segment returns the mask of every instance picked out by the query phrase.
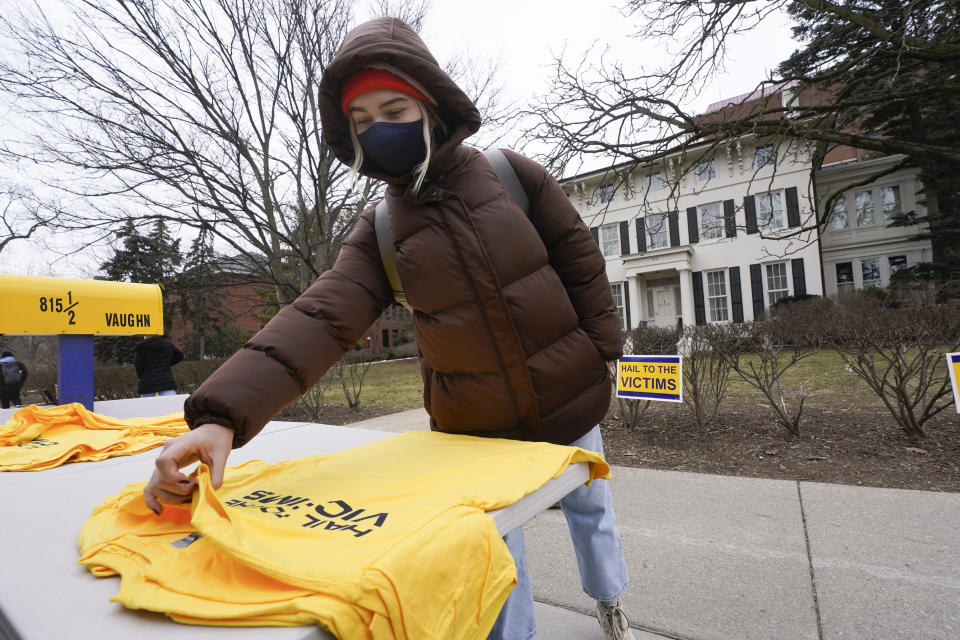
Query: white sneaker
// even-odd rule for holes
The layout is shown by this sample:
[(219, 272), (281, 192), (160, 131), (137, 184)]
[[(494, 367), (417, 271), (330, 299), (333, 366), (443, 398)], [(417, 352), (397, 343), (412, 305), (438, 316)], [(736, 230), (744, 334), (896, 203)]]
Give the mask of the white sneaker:
[(620, 605), (619, 598), (615, 601), (607, 602), (597, 601), (597, 617), (600, 623), (602, 629), (604, 640), (636, 640), (629, 626), (629, 622)]

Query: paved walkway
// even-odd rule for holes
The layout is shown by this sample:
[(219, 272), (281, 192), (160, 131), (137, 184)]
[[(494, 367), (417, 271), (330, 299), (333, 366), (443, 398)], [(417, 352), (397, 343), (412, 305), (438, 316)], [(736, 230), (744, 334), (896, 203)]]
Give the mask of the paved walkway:
[[(719, 640), (871, 640), (875, 639), (944, 640), (960, 639), (960, 494), (870, 488), (802, 482), (745, 478), (613, 467), (612, 490), (632, 581), (622, 600), (638, 639)], [(593, 602), (581, 592), (572, 548), (561, 512), (548, 510), (526, 526), (529, 562), (538, 610), (539, 638), (550, 640), (600, 640), (599, 626), (592, 618)], [(415, 410), (363, 421), (350, 426), (397, 431), (427, 428), (426, 412)]]

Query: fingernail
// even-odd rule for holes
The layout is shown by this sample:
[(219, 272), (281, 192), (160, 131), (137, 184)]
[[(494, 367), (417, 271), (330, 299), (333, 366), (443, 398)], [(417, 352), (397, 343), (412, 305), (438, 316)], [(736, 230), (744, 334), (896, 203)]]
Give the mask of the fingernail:
[(161, 513), (160, 509), (154, 508), (152, 510), (155, 514), (159, 516)]

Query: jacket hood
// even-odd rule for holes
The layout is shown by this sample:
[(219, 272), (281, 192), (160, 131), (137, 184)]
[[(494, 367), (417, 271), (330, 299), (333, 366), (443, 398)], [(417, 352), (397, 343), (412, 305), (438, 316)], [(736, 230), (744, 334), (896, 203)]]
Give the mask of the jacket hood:
[[(355, 158), (347, 119), (341, 109), (341, 87), (344, 80), (362, 68), (395, 68), (414, 79), (437, 101), (440, 117), (447, 129), (446, 137), (436, 141), (430, 164), (431, 169), (444, 166), (451, 151), (480, 128), (481, 121), (480, 114), (473, 102), (442, 69), (417, 33), (403, 21), (395, 18), (379, 18), (362, 24), (350, 31), (320, 79), (319, 106), (324, 140), (341, 162), (351, 165)], [(390, 182), (408, 182), (408, 177), (401, 179), (384, 173), (375, 165), (365, 159), (360, 171), (365, 176)]]

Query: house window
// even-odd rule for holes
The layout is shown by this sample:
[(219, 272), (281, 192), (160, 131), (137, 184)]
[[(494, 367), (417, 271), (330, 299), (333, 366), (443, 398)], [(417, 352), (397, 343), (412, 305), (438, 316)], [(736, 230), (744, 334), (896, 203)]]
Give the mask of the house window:
[(711, 322), (720, 322), (728, 320), (728, 311), (725, 275), (724, 271), (706, 272), (707, 282), (707, 295), (709, 307), (709, 316)]
[(766, 275), (767, 285), (768, 305), (771, 307), (781, 299), (789, 296), (789, 288), (787, 276), (787, 268), (786, 263), (781, 262), (766, 265)]
[(756, 198), (761, 228), (765, 230), (781, 229), (785, 227), (781, 192), (772, 192), (774, 193), (759, 194)]
[(769, 164), (772, 164), (776, 162), (776, 156), (774, 148), (772, 144), (767, 144), (756, 147), (754, 160), (755, 168), (759, 169)]
[(861, 262), (863, 282), (864, 289), (871, 287), (881, 287), (880, 262), (878, 258), (863, 259)]
[(597, 198), (600, 203), (606, 203), (610, 202), (613, 198), (614, 192), (614, 184), (605, 184), (598, 187), (596, 192)]
[(648, 282), (646, 291), (647, 307), (647, 313), (650, 320), (654, 320), (654, 293), (649, 283)]
[(855, 193), (855, 207), (857, 218), (857, 225), (862, 226), (875, 224), (874, 205), (871, 191), (861, 191)]
[(907, 267), (907, 259), (906, 255), (888, 256), (889, 274), (892, 276), (899, 271)]
[(611, 283), (611, 291), (618, 316), (620, 319), (620, 327), (621, 331), (626, 331), (625, 311), (623, 301), (623, 296), (622, 291), (623, 283)]
[(880, 192), (881, 196), (881, 205), (884, 222), (888, 222), (892, 221), (894, 217), (902, 213), (900, 190), (899, 186), (891, 186), (889, 187), (882, 187)]
[(708, 182), (708, 181), (717, 177), (717, 163), (715, 159), (701, 161), (697, 166), (696, 171), (697, 181), (703, 183)]
[(838, 263), (835, 265), (836, 271), (836, 280), (838, 293), (842, 294), (854, 292), (854, 284), (853, 265), (850, 261), (843, 263)]
[(848, 222), (847, 207), (846, 199), (845, 195), (841, 195), (833, 204), (830, 220), (830, 229), (842, 229), (846, 228)]
[(661, 214), (651, 215), (646, 217), (645, 221), (648, 238), (648, 250), (657, 249), (669, 246), (669, 241), (666, 215)]
[(657, 192), (664, 188), (665, 184), (662, 174), (657, 173), (647, 174), (645, 181), (645, 191), (651, 193)]
[(600, 226), (600, 241), (602, 252), (605, 257), (615, 257), (621, 255), (620, 244), (619, 226), (615, 224)]
[(712, 239), (721, 238), (723, 234), (723, 217), (722, 204), (718, 202), (699, 207), (700, 219), (700, 232), (699, 234), (701, 239)]

